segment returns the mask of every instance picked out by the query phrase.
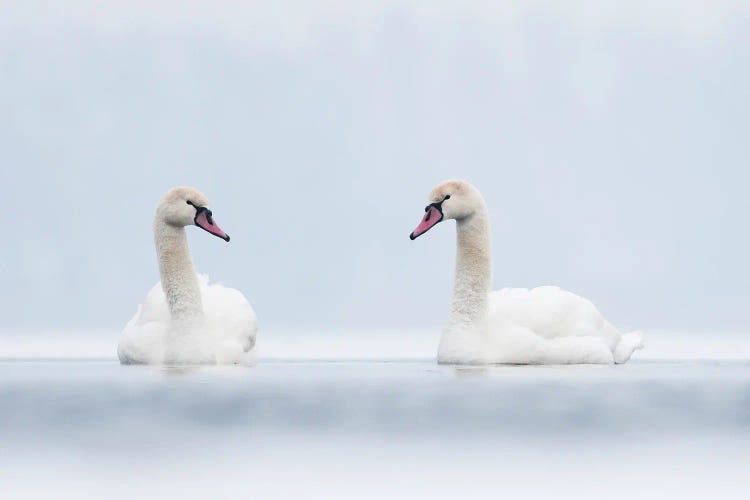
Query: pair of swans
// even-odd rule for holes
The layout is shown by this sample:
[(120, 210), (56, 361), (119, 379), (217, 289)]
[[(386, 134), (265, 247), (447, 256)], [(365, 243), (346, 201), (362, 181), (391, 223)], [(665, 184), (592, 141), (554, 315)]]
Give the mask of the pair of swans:
[[(490, 223), (484, 199), (475, 187), (465, 181), (446, 181), (432, 190), (423, 218), (410, 237), (413, 241), (443, 220), (456, 219), (457, 249), (454, 287), (451, 311), (438, 348), (438, 362), (452, 364), (601, 364), (624, 363), (643, 345), (640, 332), (622, 334), (605, 319), (591, 302), (570, 292), (549, 286), (527, 289), (507, 289), (491, 292)], [(255, 363), (256, 315), (240, 291), (215, 284), (209, 285), (207, 277), (196, 275), (190, 256), (184, 227), (195, 225), (227, 241), (229, 237), (214, 221), (206, 197), (195, 189), (180, 186), (167, 193), (156, 210), (154, 231), (161, 282), (153, 287), (123, 332), (117, 353), (123, 364), (251, 364)]]

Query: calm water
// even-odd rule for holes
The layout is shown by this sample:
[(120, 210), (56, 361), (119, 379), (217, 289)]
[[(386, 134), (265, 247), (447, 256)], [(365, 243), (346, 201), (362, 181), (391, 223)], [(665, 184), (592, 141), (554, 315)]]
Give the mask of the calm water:
[[(268, 335), (266, 354), (256, 368), (208, 367), (175, 369), (120, 366), (111, 354), (111, 332), (4, 332), (0, 365), (0, 487), (11, 497), (80, 498), (150, 496), (260, 497), (381, 498), (452, 497), (497, 498), (498, 493), (544, 497), (564, 491), (582, 498), (668, 496), (745, 498), (750, 438), (750, 362), (743, 356), (744, 336), (725, 335), (717, 348), (714, 336), (661, 334), (652, 350), (621, 366), (455, 368), (437, 365), (430, 358), (434, 334), (372, 333), (328, 334), (297, 332)], [(682, 349), (682, 359), (668, 359), (672, 344)]]

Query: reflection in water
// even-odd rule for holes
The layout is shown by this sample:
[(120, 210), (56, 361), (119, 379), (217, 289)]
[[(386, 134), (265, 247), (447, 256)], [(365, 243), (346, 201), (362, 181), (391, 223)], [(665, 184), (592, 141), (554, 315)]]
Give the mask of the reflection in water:
[(175, 365), (171, 366), (165, 366), (161, 367), (161, 370), (164, 374), (174, 376), (181, 376), (198, 373), (202, 367), (198, 365)]
[(468, 365), (464, 366), (452, 366), (456, 378), (484, 377), (488, 375), (490, 370), (485, 366), (475, 365)]

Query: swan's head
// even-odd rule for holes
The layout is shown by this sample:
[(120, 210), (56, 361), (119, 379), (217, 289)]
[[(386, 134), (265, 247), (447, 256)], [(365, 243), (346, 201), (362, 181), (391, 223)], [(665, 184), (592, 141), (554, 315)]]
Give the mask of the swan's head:
[(425, 207), (425, 214), (417, 227), (409, 236), (412, 241), (423, 234), (443, 220), (454, 219), (458, 221), (468, 218), (484, 205), (484, 201), (478, 190), (467, 182), (459, 180), (444, 181), (431, 190), (429, 197), (430, 204)]
[(177, 187), (172, 189), (165, 195), (157, 209), (157, 216), (168, 224), (179, 227), (195, 225), (216, 236), (229, 242), (230, 238), (215, 222), (212, 211), (208, 208), (209, 202), (205, 195), (191, 187)]

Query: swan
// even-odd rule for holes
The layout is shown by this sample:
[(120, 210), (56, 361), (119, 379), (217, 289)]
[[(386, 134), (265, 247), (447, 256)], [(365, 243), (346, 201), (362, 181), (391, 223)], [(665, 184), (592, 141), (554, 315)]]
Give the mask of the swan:
[(240, 291), (217, 284), (209, 284), (208, 276), (196, 274), (189, 251), (185, 227), (195, 225), (228, 242), (230, 238), (215, 222), (206, 196), (192, 187), (175, 187), (165, 194), (157, 208), (154, 221), (154, 237), (161, 281), (152, 288), (123, 331), (118, 346), (118, 356), (122, 364), (254, 364), (256, 359), (255, 347), (257, 320), (254, 311)]
[(438, 350), (438, 362), (446, 364), (600, 364), (625, 363), (635, 350), (644, 346), (640, 331), (622, 334), (605, 319), (591, 302), (571, 292), (552, 286), (546, 286), (530, 289), (507, 289), (491, 292), (490, 222), (485, 202), (478, 189), (465, 181), (453, 180), (441, 183), (432, 190), (422, 220), (409, 237), (414, 240), (443, 220), (454, 219), (456, 223), (457, 247), (454, 288), (450, 316), (442, 334)]

